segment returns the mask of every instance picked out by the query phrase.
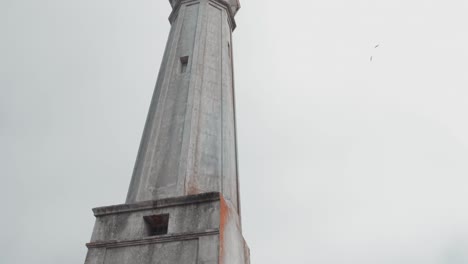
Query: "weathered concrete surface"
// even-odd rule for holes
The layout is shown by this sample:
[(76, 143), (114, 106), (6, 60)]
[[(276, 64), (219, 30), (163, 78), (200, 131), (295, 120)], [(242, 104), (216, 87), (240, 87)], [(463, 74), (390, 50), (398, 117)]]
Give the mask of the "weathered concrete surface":
[(221, 195), (220, 204), (220, 254), (219, 263), (226, 264), (238, 264), (236, 263), (250, 264), (250, 251), (243, 237), (240, 223), (239, 218), (235, 209), (227, 202), (226, 202)]
[(224, 1), (218, 0), (185, 0), (172, 2), (174, 9), (171, 19), (172, 26), (145, 127), (127, 198), (127, 203), (209, 192), (221, 192), (239, 212), (236, 136), (234, 101), (234, 89), (231, 33), (234, 25), (233, 16), (230, 12), (231, 6), (239, 8), (237, 0)]
[(232, 50), (232, 32), (236, 26), (234, 17), (240, 6), (238, 0), (170, 0), (173, 10), (169, 18), (172, 25), (145, 127), (125, 205), (124, 204), (93, 209), (96, 221), (85, 264), (249, 264), (249, 250), (242, 236), (240, 221), (240, 205), (239, 201)]
[(94, 210), (96, 218), (97, 217), (91, 241), (131, 240), (149, 236), (148, 227), (142, 217), (152, 215), (169, 214), (168, 234), (175, 234), (199, 232), (217, 229), (219, 225), (219, 210), (218, 206), (219, 200), (219, 194), (215, 193), (209, 193), (200, 195), (179, 197), (178, 199), (171, 198), (161, 201), (144, 202), (131, 205), (125, 205), (97, 208)]
[[(94, 209), (96, 220), (95, 226), (91, 240), (87, 245), (89, 249), (85, 264), (147, 264), (156, 263), (179, 264), (214, 264), (218, 263), (229, 264), (249, 264), (248, 250), (242, 237), (237, 213), (219, 193), (206, 193), (198, 195), (181, 197), (149, 202), (103, 207)], [(151, 236), (143, 216), (147, 215), (169, 214), (169, 226), (167, 235)]]

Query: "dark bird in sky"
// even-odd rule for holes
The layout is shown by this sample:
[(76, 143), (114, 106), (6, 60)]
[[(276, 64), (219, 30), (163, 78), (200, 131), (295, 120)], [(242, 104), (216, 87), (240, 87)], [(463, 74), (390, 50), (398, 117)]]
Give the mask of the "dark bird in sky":
[[(379, 47), (380, 45), (381, 44), (376, 44), (378, 45), (375, 45), (374, 49), (375, 47), (375, 49)], [(373, 56), (370, 57), (370, 62), (374, 61), (373, 60)]]

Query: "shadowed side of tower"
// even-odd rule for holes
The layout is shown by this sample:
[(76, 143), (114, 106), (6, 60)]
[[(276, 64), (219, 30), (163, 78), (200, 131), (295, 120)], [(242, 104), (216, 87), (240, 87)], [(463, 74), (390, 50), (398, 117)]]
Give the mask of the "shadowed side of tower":
[(233, 65), (232, 52), (232, 32), (235, 27), (234, 17), (240, 6), (238, 0), (169, 0), (173, 10), (170, 16), (171, 29), (147, 119), (127, 197), (126, 204), (93, 209), (96, 221), (85, 264), (143, 264), (158, 263), (179, 264), (249, 263), (249, 251), (242, 236), (240, 212), (237, 160)]

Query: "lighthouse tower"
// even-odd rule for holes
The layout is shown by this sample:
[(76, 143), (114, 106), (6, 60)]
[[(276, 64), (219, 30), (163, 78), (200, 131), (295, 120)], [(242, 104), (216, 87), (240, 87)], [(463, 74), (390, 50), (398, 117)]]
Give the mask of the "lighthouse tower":
[(125, 204), (97, 208), (93, 209), (96, 220), (85, 264), (249, 264), (249, 251), (243, 238), (241, 226), (237, 158), (232, 42), (232, 33), (236, 26), (234, 17), (240, 6), (238, 0), (169, 0), (173, 10), (169, 17), (171, 29), (143, 134)]

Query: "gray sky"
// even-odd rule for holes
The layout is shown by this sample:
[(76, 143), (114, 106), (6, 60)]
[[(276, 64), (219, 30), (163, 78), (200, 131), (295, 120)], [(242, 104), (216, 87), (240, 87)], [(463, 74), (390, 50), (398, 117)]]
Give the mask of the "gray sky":
[[(238, 127), (244, 234), (251, 248), (252, 263), (389, 264), (468, 264), (468, 36), (468, 2), (463, 0), (340, 0), (314, 1), (244, 0), (237, 16), (238, 27), (234, 35)], [(2, 211), (0, 249), (0, 263), (83, 264), (94, 221), (91, 207), (118, 204), (124, 201), (169, 28), (168, 17), (171, 8), (166, 0), (154, 0), (0, 0), (0, 164)]]

